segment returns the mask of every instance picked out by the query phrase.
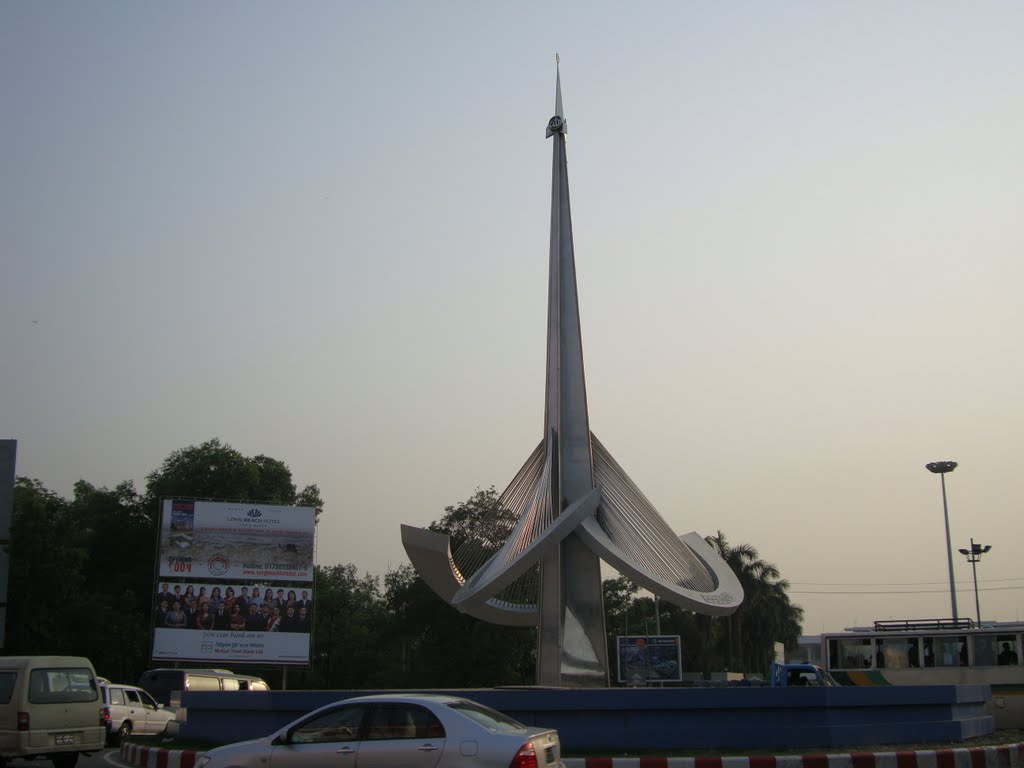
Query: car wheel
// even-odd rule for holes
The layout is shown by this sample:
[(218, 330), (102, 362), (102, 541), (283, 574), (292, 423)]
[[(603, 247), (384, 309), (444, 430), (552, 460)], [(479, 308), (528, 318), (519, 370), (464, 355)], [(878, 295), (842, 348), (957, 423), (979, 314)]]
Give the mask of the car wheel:
[(72, 753), (64, 753), (53, 755), (52, 760), (55, 768), (74, 768), (78, 760), (79, 755), (76, 751)]
[(123, 722), (117, 732), (116, 739), (118, 744), (123, 743), (126, 738), (132, 733), (132, 725), (128, 722)]

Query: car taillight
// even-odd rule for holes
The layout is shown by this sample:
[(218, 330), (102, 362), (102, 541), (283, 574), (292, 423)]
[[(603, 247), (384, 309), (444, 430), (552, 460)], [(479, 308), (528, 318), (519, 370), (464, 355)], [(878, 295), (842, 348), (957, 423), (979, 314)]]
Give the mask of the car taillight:
[(538, 768), (538, 762), (536, 752), (532, 743), (528, 742), (522, 746), (510, 764), (509, 768)]
[(110, 707), (104, 707), (100, 709), (100, 725), (108, 725), (111, 718), (110, 711)]
[(30, 720), (28, 712), (18, 712), (17, 721), (17, 727), (18, 731), (30, 731)]

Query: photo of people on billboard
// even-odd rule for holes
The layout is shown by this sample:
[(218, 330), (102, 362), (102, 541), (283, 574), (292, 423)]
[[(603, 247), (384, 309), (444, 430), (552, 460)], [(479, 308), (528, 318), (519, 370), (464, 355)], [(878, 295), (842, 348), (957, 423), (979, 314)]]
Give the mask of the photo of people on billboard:
[(308, 586), (300, 588), (216, 583), (195, 583), (161, 582), (154, 603), (154, 627), (168, 629), (194, 629), (230, 631), (250, 631), (311, 632), (313, 611), (312, 591)]

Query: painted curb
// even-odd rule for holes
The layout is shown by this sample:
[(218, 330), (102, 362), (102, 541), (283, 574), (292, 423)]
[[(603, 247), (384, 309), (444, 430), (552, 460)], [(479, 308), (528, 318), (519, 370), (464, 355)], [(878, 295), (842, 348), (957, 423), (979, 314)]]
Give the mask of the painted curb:
[(197, 758), (202, 753), (190, 750), (170, 750), (163, 748), (141, 746), (137, 744), (123, 744), (120, 748), (120, 756), (127, 763), (138, 768), (194, 768)]
[[(994, 746), (912, 751), (876, 752), (854, 752), (842, 754), (764, 755), (727, 757), (712, 756), (667, 758), (662, 757), (609, 758), (603, 757), (563, 758), (564, 768), (1024, 768), (1024, 742)], [(136, 768), (193, 768), (200, 752), (185, 750), (170, 750), (125, 743), (120, 749), (121, 759)]]
[(668, 758), (663, 757), (611, 758), (592, 757), (563, 759), (566, 768), (1022, 768), (1024, 764), (1024, 742), (1006, 745), (936, 750), (882, 752), (855, 752), (843, 754), (768, 755), (726, 757), (712, 756)]

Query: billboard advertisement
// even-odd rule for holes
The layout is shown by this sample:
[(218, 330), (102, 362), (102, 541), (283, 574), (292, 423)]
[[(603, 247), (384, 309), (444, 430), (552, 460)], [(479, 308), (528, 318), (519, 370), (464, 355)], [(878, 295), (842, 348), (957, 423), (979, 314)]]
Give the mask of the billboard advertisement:
[(313, 582), (315, 509), (311, 507), (291, 507), (240, 502), (232, 503), (171, 499), (165, 499), (162, 504), (158, 578), (178, 578)]
[(165, 498), (162, 502), (158, 544), (157, 585), (154, 598), (152, 659), (156, 660), (277, 664), (308, 664), (314, 605), (312, 594), (315, 522), (315, 509), (242, 502), (216, 502)]
[(184, 582), (168, 580), (160, 582), (155, 601), (153, 658), (163, 660), (269, 662), (286, 664), (307, 663), (314, 605), (311, 588), (251, 585), (228, 582)]
[(680, 635), (661, 635), (659, 636), (617, 636), (618, 682), (633, 685), (645, 685), (650, 682), (681, 681), (681, 654)]

